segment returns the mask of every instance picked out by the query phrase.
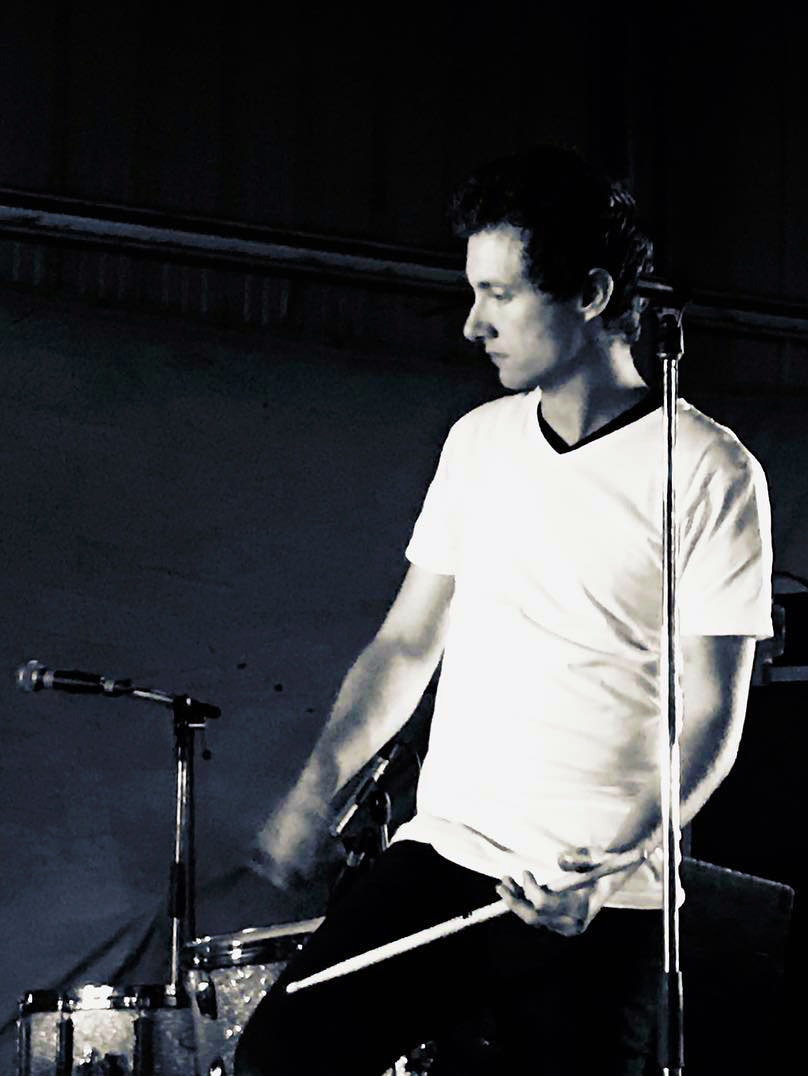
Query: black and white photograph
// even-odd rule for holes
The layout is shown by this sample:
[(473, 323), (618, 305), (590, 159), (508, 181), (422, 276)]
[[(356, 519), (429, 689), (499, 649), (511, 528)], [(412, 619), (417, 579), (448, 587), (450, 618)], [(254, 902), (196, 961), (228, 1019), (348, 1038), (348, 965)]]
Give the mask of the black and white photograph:
[(806, 11), (771, 4), (748, 14), (700, 5), (391, 4), (365, 5), (7, 0), (0, 8), (0, 665), (0, 1076), (759, 1076), (794, 1070), (806, 952), (804, 801), (808, 724), (808, 139), (804, 117)]

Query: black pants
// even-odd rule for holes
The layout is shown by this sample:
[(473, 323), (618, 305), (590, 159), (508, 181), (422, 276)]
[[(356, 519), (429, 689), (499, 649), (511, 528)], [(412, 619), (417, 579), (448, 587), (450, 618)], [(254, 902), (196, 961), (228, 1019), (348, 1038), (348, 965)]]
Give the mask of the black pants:
[[(495, 881), (444, 860), (428, 846), (403, 840), (382, 855), (367, 876), (347, 893), (256, 1010), (237, 1046), (235, 1076), (377, 1076), (420, 1042), (436, 1041), (441, 1072), (449, 1072), (448, 1057), (459, 1048), (456, 1027), (493, 1029), (496, 1048), (488, 1053), (508, 1076), (589, 1073), (640, 1074), (651, 1043), (662, 945), (660, 913), (604, 909), (581, 936), (570, 938), (527, 925), (510, 913), (345, 977), (287, 995), (284, 985), (353, 955), (496, 900)], [(474, 1071), (468, 1056), (457, 1068), (459, 1076)], [(449, 1044), (441, 1059), (441, 1041)]]

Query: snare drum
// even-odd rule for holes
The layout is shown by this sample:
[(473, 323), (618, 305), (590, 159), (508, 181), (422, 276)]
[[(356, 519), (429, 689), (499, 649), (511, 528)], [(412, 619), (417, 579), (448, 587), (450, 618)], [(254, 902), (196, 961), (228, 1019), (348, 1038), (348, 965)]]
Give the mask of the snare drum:
[(90, 985), (69, 992), (43, 991), (28, 992), (20, 1001), (17, 1025), (17, 1076), (156, 1076), (194, 1076), (194, 1043), (192, 1019), (188, 1007), (181, 1007), (165, 986), (156, 985), (118, 988)]
[[(278, 979), (291, 958), (298, 952), (323, 920), (318, 918), (263, 928), (250, 928), (231, 934), (207, 937), (193, 941), (183, 948), (181, 956), (185, 987), (190, 1000), (196, 1044), (197, 1076), (233, 1076), (233, 1061), (239, 1036), (257, 1006)], [(397, 1062), (394, 1067), (379, 1076), (424, 1076), (431, 1064), (432, 1049), (425, 1045)]]
[(185, 985), (190, 1000), (197, 1054), (197, 1076), (206, 1076), (218, 1072), (232, 1076), (235, 1050), (239, 1035), (259, 1003), (279, 977), (286, 965), (323, 920), (319, 918), (262, 928), (250, 928), (231, 934), (206, 937), (193, 941), (183, 948), (181, 958)]

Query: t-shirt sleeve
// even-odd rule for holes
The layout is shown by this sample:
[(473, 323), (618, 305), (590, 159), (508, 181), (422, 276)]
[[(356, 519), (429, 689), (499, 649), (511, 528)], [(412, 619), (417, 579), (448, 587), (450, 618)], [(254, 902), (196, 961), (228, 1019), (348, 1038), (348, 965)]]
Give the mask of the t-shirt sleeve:
[(456, 475), (456, 469), (452, 466), (456, 437), (453, 429), (447, 438), (442, 450), (437, 469), (428, 489), (405, 554), (409, 562), (438, 574), (454, 575), (456, 569), (458, 554), (458, 524), (455, 507), (458, 495), (453, 479)]
[(694, 481), (689, 492), (689, 508), (681, 530), (679, 601), (680, 631), (688, 635), (739, 635), (763, 639), (772, 636), (771, 603), (772, 552), (770, 507), (765, 475), (757, 460), (738, 444), (737, 451), (720, 453), (718, 460), (702, 460), (703, 479)]

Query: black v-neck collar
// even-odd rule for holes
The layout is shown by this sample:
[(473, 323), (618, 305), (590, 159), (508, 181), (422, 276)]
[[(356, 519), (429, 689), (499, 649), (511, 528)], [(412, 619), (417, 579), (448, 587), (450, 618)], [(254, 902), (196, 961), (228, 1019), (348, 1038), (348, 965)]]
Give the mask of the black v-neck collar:
[(549, 425), (543, 415), (540, 400), (537, 407), (537, 415), (540, 428), (547, 442), (554, 451), (560, 454), (573, 451), (618, 430), (651, 413), (659, 407), (661, 402), (661, 394), (650, 389), (648, 393), (636, 403), (601, 427), (572, 445), (565, 442), (557, 432)]

